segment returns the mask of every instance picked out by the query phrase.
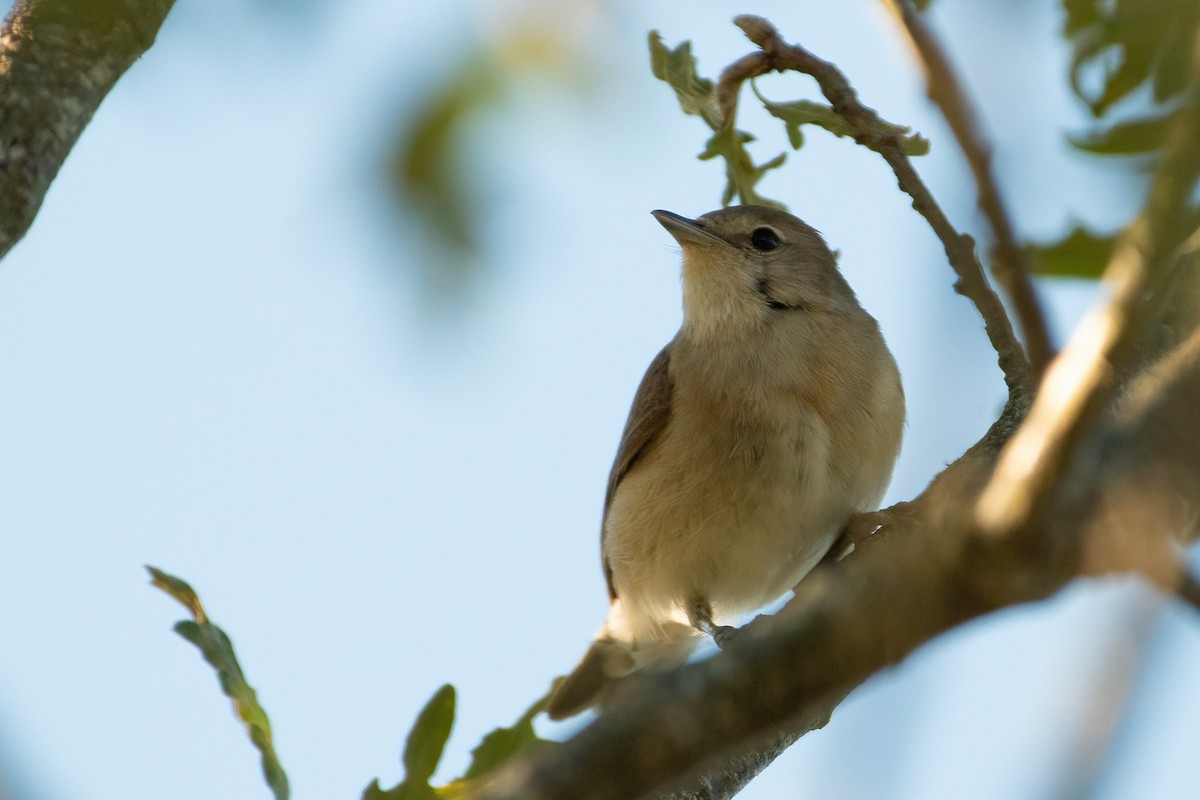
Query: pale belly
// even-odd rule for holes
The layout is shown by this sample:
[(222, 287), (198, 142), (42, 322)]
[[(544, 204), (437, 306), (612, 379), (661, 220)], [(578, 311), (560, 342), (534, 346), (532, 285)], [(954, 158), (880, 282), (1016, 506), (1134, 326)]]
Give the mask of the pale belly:
[(619, 486), (607, 515), (604, 554), (635, 639), (654, 636), (654, 629), (669, 620), (686, 621), (685, 608), (698, 599), (710, 603), (719, 621), (758, 608), (790, 590), (820, 559), (855, 507), (849, 491), (836, 485), (828, 467), (828, 433), (821, 421), (801, 416), (789, 430), (738, 440), (680, 436), (672, 427)]

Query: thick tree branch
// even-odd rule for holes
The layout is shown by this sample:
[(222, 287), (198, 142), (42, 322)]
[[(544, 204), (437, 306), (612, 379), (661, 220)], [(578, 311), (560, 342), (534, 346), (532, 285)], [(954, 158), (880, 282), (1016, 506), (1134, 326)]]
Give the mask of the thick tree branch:
[(758, 744), (743, 753), (725, 758), (719, 768), (698, 776), (683, 787), (658, 797), (654, 800), (724, 800), (735, 795), (805, 733), (823, 726), (828, 717), (802, 730), (796, 729), (787, 731)]
[[(633, 683), (602, 717), (570, 741), (502, 771), (484, 794), (489, 800), (571, 798), (586, 800), (637, 798), (657, 786), (683, 781), (721, 759), (758, 744), (775, 753), (780, 730), (799, 731), (820, 727), (840, 698), (864, 680), (955, 625), (1000, 607), (1047, 597), (1078, 574), (1079, 562), (1041, 557), (1020, 544), (1024, 537), (981, 537), (971, 522), (972, 507), (991, 470), (996, 446), (985, 439), (945, 471), (887, 527), (840, 564), (819, 569), (799, 585), (796, 598), (777, 616), (754, 621), (725, 651), (709, 660)], [(1097, 543), (1100, 570), (1146, 570), (1162, 585), (1183, 574), (1170, 549), (1153, 546), (1192, 512), (1167, 501), (1186, 496), (1192, 509), (1200, 506), (1200, 426), (1175, 427), (1180, 417), (1194, 415), (1194, 398), (1200, 395), (1200, 333), (1147, 378), (1145, 402), (1131, 403), (1098, 442), (1102, 453), (1097, 483), (1105, 500), (1092, 515), (1076, 503), (1066, 503), (1035, 535), (1048, 540), (1075, 528), (1087, 544)], [(675, 797), (722, 797), (692, 789)], [(1137, 548), (1126, 548), (1131, 530), (1138, 531)], [(1094, 500), (1086, 493), (1077, 493), (1079, 502)], [(1131, 527), (1133, 519), (1150, 527)], [(1170, 443), (1160, 446), (1169, 429)]]
[[(1000, 606), (1051, 591), (1076, 574), (1102, 574), (1114, 571), (1135, 571), (1193, 607), (1200, 607), (1200, 590), (1169, 540), (1172, 534), (1194, 539), (1200, 519), (1200, 435), (1180, 436), (1180, 432), (1194, 429), (1194, 397), (1200, 396), (1200, 329), (1135, 380), (1126, 391), (1113, 423), (1095, 450), (1108, 453), (1099, 483), (1111, 489), (1096, 501), (1087, 493), (1074, 493), (1075, 501), (1060, 508), (1062, 520), (1042, 530), (1043, 538), (1084, 530), (1083, 521), (1092, 516), (1079, 560), (1040, 563), (1043, 553), (1026, 549), (1017, 541), (1011, 553), (988, 545), (964, 559), (985, 558), (979, 569), (964, 574), (982, 607)], [(941, 507), (933, 516), (945, 520), (969, 513), (971, 503), (1016, 414), (1008, 409), (979, 444), (943, 473), (919, 499), (880, 513), (887, 519), (884, 537), (902, 536), (893, 546), (905, 547), (906, 535), (939, 535), (913, 529), (925, 525), (933, 509)], [(763, 742), (747, 755), (726, 757), (719, 768), (688, 785), (688, 789), (669, 795), (670, 800), (725, 800), (805, 733), (823, 726), (850, 688), (808, 706), (809, 717), (789, 723), (785, 732)], [(880, 538), (858, 544), (879, 548)], [(954, 528), (958, 535), (973, 536), (968, 528)], [(925, 581), (925, 573), (917, 572), (915, 580)]]
[(978, 193), (978, 203), (991, 228), (995, 241), (993, 252), (993, 273), (1008, 295), (1021, 329), (1033, 369), (1040, 376), (1054, 355), (1043, 310), (1032, 283), (1030, 263), (1025, 249), (1021, 246), (991, 169), (992, 149), (984, 134), (970, 102), (938, 39), (909, 0), (884, 0), (886, 4), (902, 25), (925, 72), (928, 97), (941, 111), (954, 135), (974, 177)]
[(0, 27), (0, 259), (25, 235), (60, 167), (106, 94), (138, 57), (148, 49), (175, 0), (18, 0)]
[(1192, 230), (1191, 198), (1200, 177), (1200, 53), (1200, 41), (1195, 46), (1190, 84), (1168, 137), (1164, 154), (1152, 181), (1145, 209), (1118, 241), (1104, 277), (1114, 290), (1111, 302), (1091, 313), (1077, 328), (1062, 356), (1051, 366), (1027, 421), (1006, 449), (991, 484), (982, 497), (978, 510), (979, 523), (998, 537), (1028, 525), (1056, 496), (1056, 487), (1069, 472), (1072, 457), (1080, 451), (1079, 444), (1114, 397), (1120, 380), (1140, 365), (1147, 332), (1157, 320), (1175, 264)]
[(989, 285), (975, 253), (975, 242), (970, 236), (957, 232), (912, 166), (895, 131), (884, 123), (874, 111), (860, 102), (854, 89), (836, 66), (817, 57), (802, 47), (786, 43), (768, 20), (747, 15), (735, 18), (735, 22), (762, 51), (744, 57), (726, 69), (717, 88), (718, 99), (723, 108), (735, 101), (729, 98), (729, 91), (745, 79), (773, 71), (796, 71), (813, 76), (833, 108), (851, 126), (856, 141), (881, 155), (893, 170), (900, 188), (912, 198), (914, 207), (928, 222), (942, 243), (949, 260), (958, 277), (954, 288), (975, 305), (983, 320), (988, 338), (995, 350), (1010, 391), (1022, 397), (1022, 402), (1032, 395), (1034, 380), (1024, 351), (1016, 337), (1004, 307)]

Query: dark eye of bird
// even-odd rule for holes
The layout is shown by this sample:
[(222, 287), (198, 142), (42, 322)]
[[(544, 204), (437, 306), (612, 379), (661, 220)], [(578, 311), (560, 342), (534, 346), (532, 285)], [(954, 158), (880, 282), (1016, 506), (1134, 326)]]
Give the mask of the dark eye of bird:
[(775, 231), (770, 228), (764, 227), (760, 227), (753, 231), (751, 237), (751, 244), (758, 250), (764, 252), (776, 249), (780, 243), (778, 236)]

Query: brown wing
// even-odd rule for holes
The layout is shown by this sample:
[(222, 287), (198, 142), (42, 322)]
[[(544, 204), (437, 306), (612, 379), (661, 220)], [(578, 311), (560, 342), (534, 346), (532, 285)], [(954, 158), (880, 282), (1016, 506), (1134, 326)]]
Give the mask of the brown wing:
[[(669, 370), (671, 342), (658, 353), (651, 363), (637, 390), (614, 463), (610, 472), (604, 504), (601, 546), (602, 554), (607, 515), (617, 488), (621, 481), (629, 472), (649, 446), (665, 428), (670, 417), (672, 385)], [(603, 567), (610, 601), (617, 599), (609, 564), (604, 559)]]

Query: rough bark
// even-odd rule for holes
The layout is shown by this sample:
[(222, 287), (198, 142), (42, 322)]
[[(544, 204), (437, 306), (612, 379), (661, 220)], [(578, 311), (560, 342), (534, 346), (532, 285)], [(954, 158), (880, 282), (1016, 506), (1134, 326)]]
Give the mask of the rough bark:
[(107, 93), (126, 70), (150, 47), (174, 0), (18, 0), (0, 26), (0, 259), (26, 234), (49, 188), (70, 151)]

